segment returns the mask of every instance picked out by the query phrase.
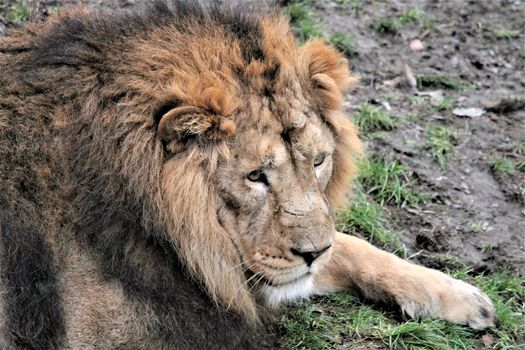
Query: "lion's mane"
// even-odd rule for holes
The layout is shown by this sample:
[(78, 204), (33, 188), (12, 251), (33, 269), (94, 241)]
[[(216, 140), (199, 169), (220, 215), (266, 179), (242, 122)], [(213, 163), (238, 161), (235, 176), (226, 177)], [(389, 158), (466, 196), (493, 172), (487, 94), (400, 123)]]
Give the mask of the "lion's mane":
[(217, 219), (213, 178), (218, 158), (229, 156), (227, 139), (219, 135), (209, 142), (196, 142), (187, 148), (161, 142), (157, 136), (159, 117), (179, 101), (212, 111), (218, 121), (225, 119), (242, 103), (238, 98), (246, 85), (263, 94), (285, 94), (289, 75), (298, 76), (311, 87), (311, 97), (325, 113), (337, 138), (334, 173), (328, 191), (330, 201), (336, 206), (344, 197), (347, 181), (355, 173), (355, 156), (360, 152), (353, 126), (337, 110), (341, 103), (341, 93), (353, 80), (348, 74), (346, 61), (333, 49), (318, 40), (296, 47), (285, 19), (278, 14), (256, 15), (246, 10), (203, 6), (191, 1), (176, 1), (168, 5), (158, 2), (143, 9), (109, 15), (78, 9), (64, 13), (45, 23), (32, 24), (0, 40), (0, 214), (3, 303), (5, 307), (4, 330), (13, 343), (38, 347), (57, 348), (64, 341), (67, 325), (61, 293), (61, 276), (67, 276), (67, 262), (77, 249), (88, 252), (107, 281), (117, 281), (131, 301), (148, 304), (156, 315), (156, 337), (179, 339), (179, 347), (211, 344), (216, 338), (221, 347), (249, 347), (251, 326), (259, 320), (258, 304), (246, 283), (238, 253)]

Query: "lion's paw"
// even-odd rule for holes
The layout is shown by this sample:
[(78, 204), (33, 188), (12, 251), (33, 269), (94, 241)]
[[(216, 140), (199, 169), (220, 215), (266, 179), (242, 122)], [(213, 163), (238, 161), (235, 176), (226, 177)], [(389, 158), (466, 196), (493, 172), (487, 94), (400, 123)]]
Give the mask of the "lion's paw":
[(417, 289), (424, 290), (424, 293), (407, 298), (401, 298), (398, 300), (403, 312), (411, 317), (416, 318), (428, 316), (460, 324), (464, 324), (476, 330), (480, 330), (494, 325), (495, 319), (495, 314), (494, 307), (488, 296), (475, 287), (469, 284), (451, 277), (438, 271), (431, 271), (425, 278), (421, 280), (422, 285)]

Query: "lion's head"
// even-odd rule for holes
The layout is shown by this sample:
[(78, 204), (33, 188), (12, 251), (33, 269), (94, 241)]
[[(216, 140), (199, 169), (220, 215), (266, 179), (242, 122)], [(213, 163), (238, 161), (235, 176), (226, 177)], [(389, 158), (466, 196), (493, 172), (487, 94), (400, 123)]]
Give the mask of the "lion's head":
[(228, 32), (207, 33), (196, 46), (199, 52), (189, 52), (191, 69), (173, 70), (178, 77), (166, 84), (164, 102), (160, 110), (158, 132), (169, 155), (163, 167), (163, 197), (172, 211), (168, 218), (176, 218), (171, 230), (180, 251), (217, 300), (254, 317), (252, 290), (259, 291), (269, 305), (308, 294), (313, 286), (313, 276), (330, 257), (332, 240), (335, 233), (332, 211), (345, 195), (345, 185), (355, 172), (355, 160), (362, 150), (354, 126), (337, 110), (341, 107), (342, 92), (353, 80), (349, 74), (346, 60), (333, 48), (318, 40), (312, 41), (300, 47), (296, 46), (285, 21), (279, 16), (265, 18), (259, 23), (260, 39), (257, 43), (261, 55), (247, 60), (243, 40), (230, 40)]

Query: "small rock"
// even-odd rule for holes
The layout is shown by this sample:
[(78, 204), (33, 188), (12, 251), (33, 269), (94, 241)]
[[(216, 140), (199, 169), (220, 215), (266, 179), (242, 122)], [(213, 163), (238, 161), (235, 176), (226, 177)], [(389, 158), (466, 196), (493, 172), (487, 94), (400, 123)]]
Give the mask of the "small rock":
[(475, 107), (471, 107), (467, 108), (456, 108), (452, 111), (454, 115), (462, 117), (476, 118), (481, 116), (486, 112), (483, 109)]
[(390, 106), (389, 102), (385, 101), (381, 101), (381, 105), (388, 111), (391, 111), (392, 109), (391, 104)]
[(343, 108), (351, 108), (353, 105), (350, 101), (344, 100), (342, 104)]
[(424, 48), (424, 46), (422, 42), (418, 39), (415, 39), (410, 42), (409, 46), (412, 51), (417, 52), (422, 51)]
[(436, 90), (434, 91), (421, 91), (417, 92), (417, 95), (420, 96), (426, 96), (430, 97), (431, 101), (432, 102), (437, 104), (437, 103), (441, 102), (444, 98), (443, 91), (441, 90)]
[(457, 68), (459, 64), (459, 60), (457, 56), (453, 56), (450, 61), (450, 64), (453, 66), (451, 67)]
[(405, 69), (404, 73), (390, 80), (383, 81), (383, 86), (389, 88), (402, 88), (407, 89), (413, 92), (417, 91), (416, 86), (417, 88), (417, 81), (409, 66), (405, 64)]
[(430, 116), (431, 119), (438, 120), (444, 120), (446, 119), (443, 115), (439, 114), (434, 114)]
[(494, 342), (492, 338), (489, 334), (484, 334), (482, 337), (482, 341), (485, 347), (489, 348), (490, 346), (491, 348), (494, 343)]
[(409, 85), (412, 89), (416, 90), (417, 85), (417, 81), (416, 78), (412, 72), (411, 68), (406, 64), (405, 65), (405, 76), (407, 81)]

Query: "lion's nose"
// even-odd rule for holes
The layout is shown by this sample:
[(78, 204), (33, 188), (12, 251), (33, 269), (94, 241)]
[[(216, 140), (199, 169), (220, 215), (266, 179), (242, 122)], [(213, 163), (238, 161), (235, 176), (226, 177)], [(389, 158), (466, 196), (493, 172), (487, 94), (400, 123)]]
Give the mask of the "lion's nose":
[(305, 261), (308, 266), (312, 266), (311, 265), (315, 259), (316, 259), (325, 252), (332, 246), (330, 245), (327, 246), (319, 250), (306, 251), (302, 251), (298, 249), (294, 248), (291, 248), (291, 251), (294, 255), (302, 257)]

